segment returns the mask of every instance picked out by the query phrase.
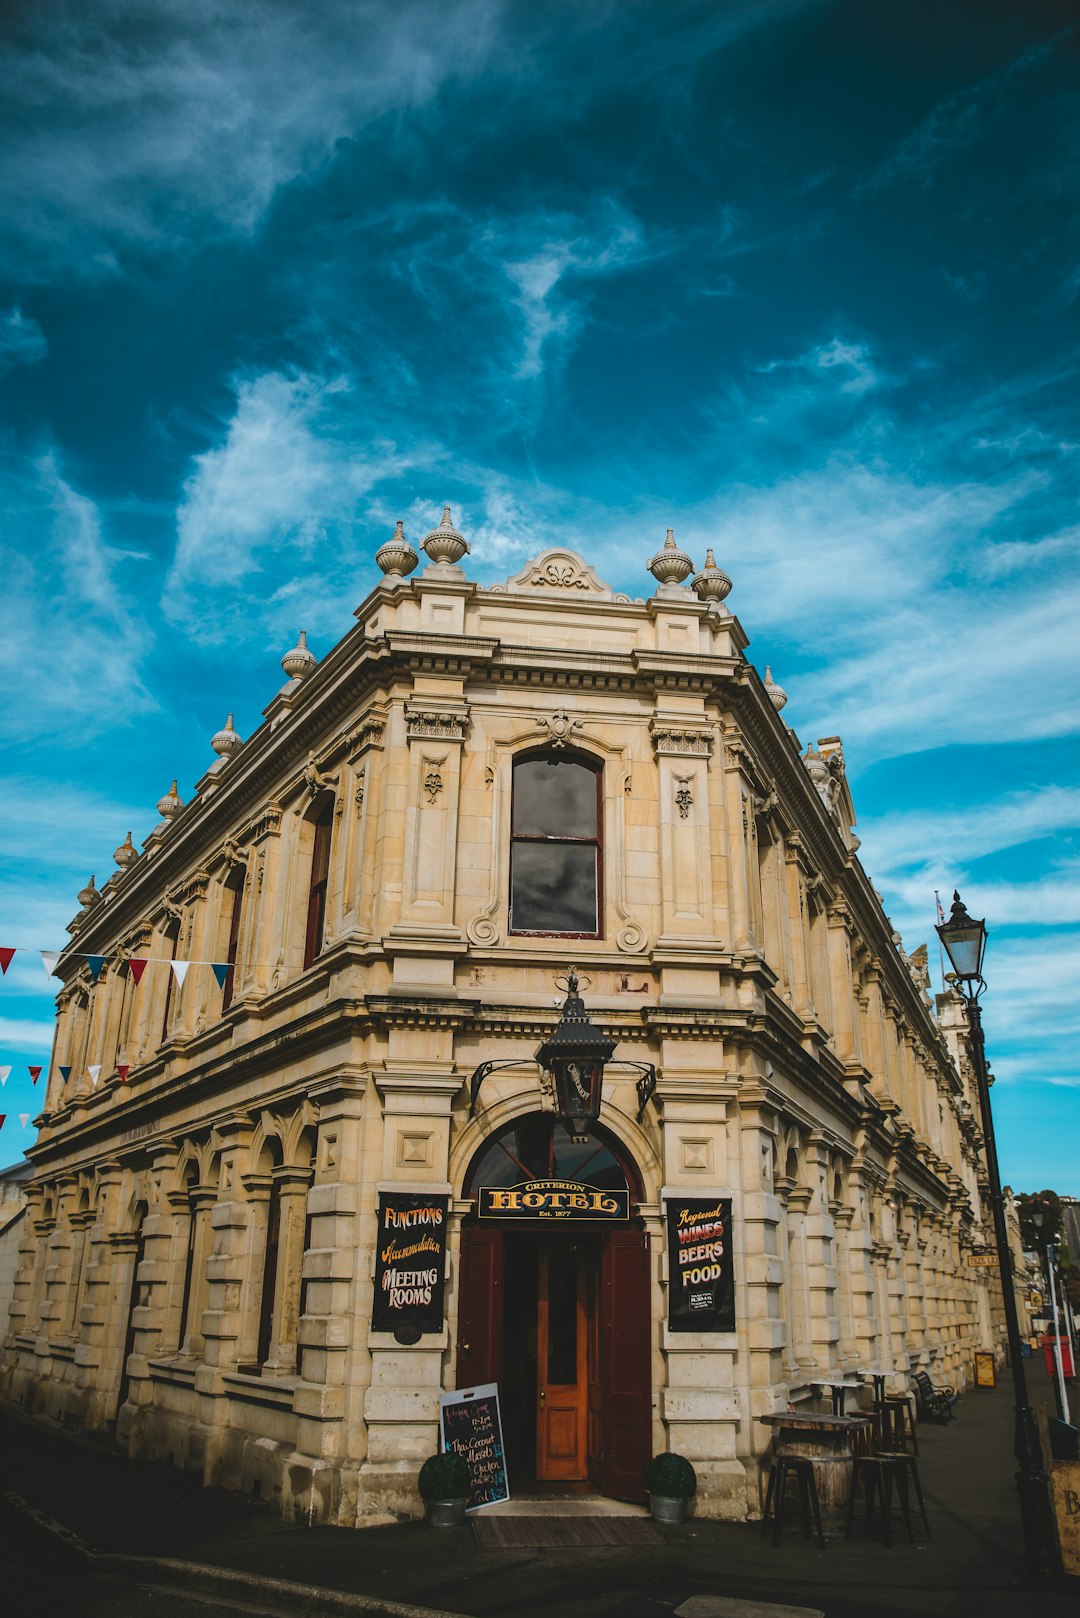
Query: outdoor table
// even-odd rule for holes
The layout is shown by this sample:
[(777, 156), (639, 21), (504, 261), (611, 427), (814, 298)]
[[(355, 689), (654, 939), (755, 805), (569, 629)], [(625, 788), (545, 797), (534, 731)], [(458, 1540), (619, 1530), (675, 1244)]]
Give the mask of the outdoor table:
[(820, 1507), (823, 1530), (827, 1536), (843, 1534), (853, 1469), (853, 1443), (855, 1434), (867, 1430), (871, 1424), (867, 1417), (791, 1412), (779, 1412), (757, 1418), (764, 1424), (775, 1428), (774, 1453), (811, 1458)]
[(811, 1384), (815, 1389), (828, 1389), (831, 1396), (833, 1414), (842, 1416), (846, 1414), (845, 1405), (847, 1389), (858, 1389), (863, 1385), (860, 1381), (844, 1378), (816, 1381)]

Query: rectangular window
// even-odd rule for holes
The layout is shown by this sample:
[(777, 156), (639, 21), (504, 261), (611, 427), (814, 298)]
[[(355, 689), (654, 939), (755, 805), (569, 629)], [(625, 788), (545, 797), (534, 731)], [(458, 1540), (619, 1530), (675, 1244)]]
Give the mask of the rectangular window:
[(222, 1011), (225, 1011), (231, 1005), (235, 990), (235, 969), (240, 928), (243, 894), (242, 879), (229, 889), (232, 899), (230, 917), (230, 927), (226, 960), (228, 967), (223, 987)]
[(333, 809), (333, 800), (328, 800), (315, 822), (305, 941), (304, 969), (310, 968), (322, 950), (325, 921), (327, 885), (329, 872)]
[(602, 851), (600, 833), (602, 774), (598, 767), (561, 754), (549, 753), (522, 758), (514, 765), (511, 822), (510, 924), (511, 933), (596, 937), (601, 935), (600, 895), (602, 876)]

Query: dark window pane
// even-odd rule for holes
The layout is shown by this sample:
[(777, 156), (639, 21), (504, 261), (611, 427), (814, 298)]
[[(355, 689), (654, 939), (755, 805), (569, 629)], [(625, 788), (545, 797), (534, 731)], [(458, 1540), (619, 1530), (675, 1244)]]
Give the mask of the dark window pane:
[(518, 842), (513, 845), (511, 879), (511, 928), (515, 931), (527, 931), (596, 933), (597, 926), (597, 849), (592, 845)]
[(517, 764), (514, 771), (513, 812), (513, 834), (518, 835), (534, 835), (595, 838), (597, 834), (597, 772), (570, 760), (542, 758), (525, 760)]

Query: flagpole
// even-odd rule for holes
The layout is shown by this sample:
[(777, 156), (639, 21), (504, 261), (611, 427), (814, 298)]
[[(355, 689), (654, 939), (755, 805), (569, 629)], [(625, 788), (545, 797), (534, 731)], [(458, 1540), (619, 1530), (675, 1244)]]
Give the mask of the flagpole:
[[(942, 993), (946, 993), (946, 987), (944, 967), (944, 958), (942, 942), (939, 933), (939, 968), (941, 980)], [(934, 890), (937, 916), (937, 921), (939, 925), (945, 922), (945, 913), (942, 907), (938, 890)]]

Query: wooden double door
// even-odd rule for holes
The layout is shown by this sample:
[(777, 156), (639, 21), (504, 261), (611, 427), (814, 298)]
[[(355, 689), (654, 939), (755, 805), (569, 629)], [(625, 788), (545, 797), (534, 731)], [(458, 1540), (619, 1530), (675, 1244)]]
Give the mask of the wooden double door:
[(646, 1236), (640, 1229), (508, 1228), (463, 1226), (458, 1342), (458, 1386), (494, 1381), (499, 1384), (506, 1454), (513, 1488), (532, 1483), (589, 1482), (612, 1498), (643, 1499), (642, 1473), (650, 1452), (651, 1418), (650, 1288)]

